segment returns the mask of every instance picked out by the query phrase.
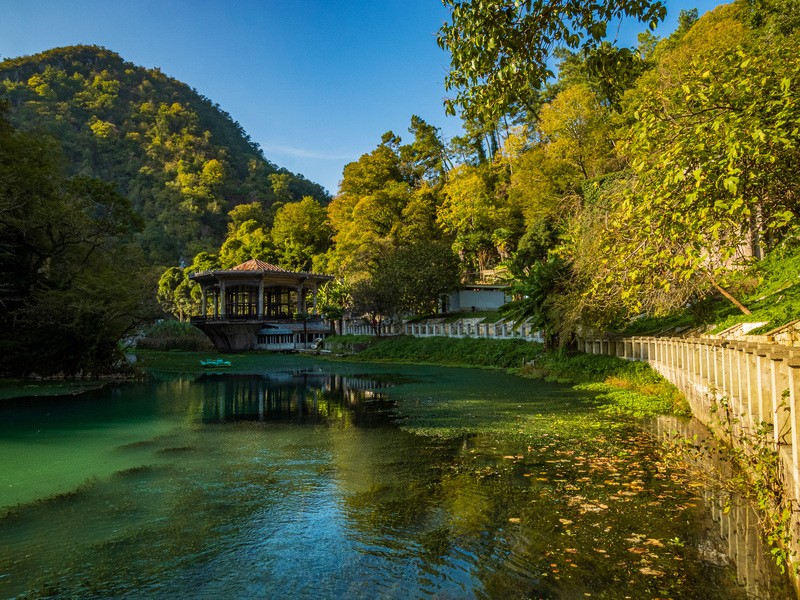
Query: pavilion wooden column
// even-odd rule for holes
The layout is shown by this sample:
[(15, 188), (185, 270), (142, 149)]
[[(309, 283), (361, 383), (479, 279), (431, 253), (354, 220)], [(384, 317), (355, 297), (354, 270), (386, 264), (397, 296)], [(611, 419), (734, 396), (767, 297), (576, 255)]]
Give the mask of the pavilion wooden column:
[(305, 313), (304, 283), (299, 283), (296, 289), (296, 307), (298, 313)]
[(227, 318), (226, 295), (226, 288), (225, 281), (219, 281), (220, 289), (220, 318)]
[(318, 314), (317, 305), (317, 301), (318, 287), (316, 283), (314, 283), (312, 289), (312, 314), (316, 315)]
[(258, 298), (257, 311), (257, 315), (259, 319), (263, 318), (264, 314), (264, 300), (265, 288), (263, 276), (259, 282)]
[(201, 316), (206, 318), (207, 305), (206, 288), (203, 286), (201, 286)]

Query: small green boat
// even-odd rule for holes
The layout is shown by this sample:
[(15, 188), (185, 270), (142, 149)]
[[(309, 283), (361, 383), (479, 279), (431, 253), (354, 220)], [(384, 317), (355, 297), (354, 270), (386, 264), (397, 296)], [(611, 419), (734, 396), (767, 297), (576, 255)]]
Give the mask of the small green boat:
[(231, 362), (227, 360), (221, 359), (210, 359), (208, 360), (200, 360), (200, 365), (204, 368), (226, 368), (231, 367)]

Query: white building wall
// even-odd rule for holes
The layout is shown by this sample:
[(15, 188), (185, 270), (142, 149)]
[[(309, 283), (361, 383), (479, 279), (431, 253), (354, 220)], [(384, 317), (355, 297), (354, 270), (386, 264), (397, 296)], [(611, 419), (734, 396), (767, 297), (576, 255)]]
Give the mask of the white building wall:
[(452, 293), (449, 298), (449, 308), (450, 312), (471, 311), (473, 306), (475, 310), (496, 310), (511, 299), (502, 290), (486, 289), (465, 289)]

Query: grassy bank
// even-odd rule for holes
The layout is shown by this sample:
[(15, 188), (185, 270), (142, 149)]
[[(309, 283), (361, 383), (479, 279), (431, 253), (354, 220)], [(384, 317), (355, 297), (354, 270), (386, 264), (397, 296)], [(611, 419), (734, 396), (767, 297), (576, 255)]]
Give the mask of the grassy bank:
[[(408, 335), (382, 339), (358, 340), (357, 344), (367, 346), (351, 355), (354, 360), (403, 362), (408, 363), (512, 369), (521, 376), (544, 379), (573, 385), (578, 389), (597, 393), (600, 409), (608, 413), (641, 417), (662, 414), (689, 415), (689, 407), (679, 391), (645, 363), (635, 363), (604, 355), (569, 354), (561, 352), (546, 352), (542, 345), (520, 340), (497, 340), (474, 338), (449, 338), (441, 337), (415, 338)], [(326, 344), (346, 346), (348, 335), (330, 339)]]
[[(417, 338), (410, 336), (398, 336), (379, 340), (371, 338), (371, 344), (356, 353), (357, 360), (421, 363), (454, 366), (477, 366), (501, 368), (519, 368), (526, 362), (532, 360), (542, 353), (542, 346), (521, 340), (495, 340), (476, 338), (453, 338), (439, 337)], [(336, 338), (331, 338), (332, 343), (336, 343)]]
[(640, 417), (668, 414), (690, 416), (691, 412), (687, 401), (678, 389), (650, 367), (647, 363), (628, 361), (607, 355), (567, 354), (560, 352), (543, 353), (533, 364), (526, 365), (521, 371), (524, 376), (539, 377), (573, 384), (576, 389), (596, 392), (598, 400), (605, 401), (600, 410), (615, 414), (625, 414)]
[(794, 321), (800, 316), (800, 243), (787, 242), (758, 263), (750, 270), (741, 272), (730, 288), (736, 295), (753, 313), (746, 316), (730, 302), (721, 297), (712, 297), (665, 316), (641, 318), (633, 321), (618, 332), (624, 335), (655, 335), (694, 328), (705, 328), (712, 333), (718, 333), (737, 324), (762, 322), (767, 324), (751, 331), (752, 334), (763, 334)]

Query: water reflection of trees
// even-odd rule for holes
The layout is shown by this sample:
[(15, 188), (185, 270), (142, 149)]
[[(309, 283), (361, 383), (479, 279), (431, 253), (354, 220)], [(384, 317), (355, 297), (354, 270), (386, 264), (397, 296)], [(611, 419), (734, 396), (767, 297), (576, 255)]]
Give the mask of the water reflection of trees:
[(206, 423), (217, 423), (237, 421), (256, 421), (315, 424), (336, 422), (341, 424), (369, 427), (387, 424), (392, 420), (391, 410), (394, 405), (386, 396), (384, 389), (390, 386), (390, 382), (363, 377), (357, 377), (319, 372), (297, 371), (271, 373), (260, 375), (205, 375), (198, 380), (203, 383), (202, 420)]
[(702, 590), (708, 598), (779, 598), (788, 589), (765, 553), (757, 532), (746, 527), (755, 515), (734, 503), (730, 513), (710, 504), (712, 526), (708, 511), (695, 503), (711, 493), (696, 492), (657, 458), (657, 442), (643, 432), (625, 431), (603, 439), (601, 444), (548, 438), (548, 443), (515, 456), (504, 455), (509, 447), (492, 435), (467, 436), (460, 439), (417, 438), (414, 454), (401, 463), (392, 448), (411, 448), (415, 441), (396, 435), (388, 444), (372, 437), (361, 441), (356, 452), (352, 442), (337, 449), (338, 473), (351, 526), (368, 550), (414, 571), (404, 575), (417, 582), (419, 595), (436, 592), (483, 597), (581, 597), (587, 592), (616, 597), (658, 596), (685, 597), (690, 590)]

